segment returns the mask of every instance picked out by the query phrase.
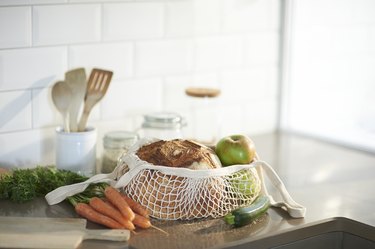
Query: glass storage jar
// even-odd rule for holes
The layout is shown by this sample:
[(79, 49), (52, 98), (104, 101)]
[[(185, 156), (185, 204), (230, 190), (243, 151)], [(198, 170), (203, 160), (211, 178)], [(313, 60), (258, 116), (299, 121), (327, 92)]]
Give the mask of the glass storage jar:
[(124, 131), (112, 131), (107, 133), (106, 133), (103, 139), (103, 152), (101, 168), (101, 173), (108, 173), (112, 172), (117, 165), (119, 159), (123, 154), (127, 152), (130, 147), (138, 140), (138, 134), (134, 132)]
[(157, 138), (165, 140), (169, 140), (179, 138), (183, 138), (183, 134), (182, 129), (186, 126), (186, 122), (180, 115), (176, 113), (166, 112), (162, 112), (158, 113), (155, 113), (144, 115), (144, 120), (142, 126), (140, 130), (140, 137), (150, 137)]
[(192, 134), (192, 139), (197, 141), (203, 144), (211, 146), (215, 144), (220, 136), (221, 125), (220, 108), (220, 98), (221, 90), (216, 88), (198, 87), (190, 87), (185, 89), (186, 95), (189, 96), (189, 100), (191, 104), (191, 120), (189, 120), (189, 124), (191, 124)]

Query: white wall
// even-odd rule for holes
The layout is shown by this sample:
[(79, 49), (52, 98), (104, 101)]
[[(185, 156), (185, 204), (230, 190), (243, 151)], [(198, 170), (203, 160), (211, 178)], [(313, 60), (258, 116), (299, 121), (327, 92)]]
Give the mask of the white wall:
[(369, 151), (375, 151), (375, 0), (321, 0), (317, 1), (303, 0), (287, 0), (289, 22), (287, 26), (289, 30), (286, 42), (289, 46), (285, 55), (286, 61), (285, 65), (286, 73), (283, 86), (283, 128)]
[(95, 109), (88, 121), (99, 128), (99, 141), (105, 131), (113, 129), (135, 130), (141, 123), (142, 114), (157, 111), (177, 111), (189, 119), (191, 115), (190, 100), (183, 93), (187, 86), (212, 86), (222, 89), (220, 115), (223, 119), (221, 134), (238, 133), (256, 134), (275, 130), (277, 122), (278, 79), (279, 65), (278, 53), (280, 0), (141, 0), (137, 1), (125, 0), (0, 0), (0, 167), (23, 167), (54, 163), (54, 128), (62, 123), (61, 118), (51, 101), (51, 86), (58, 80), (63, 80), (65, 71), (78, 67), (85, 67), (88, 75), (92, 67), (114, 70), (114, 77), (106, 97)]

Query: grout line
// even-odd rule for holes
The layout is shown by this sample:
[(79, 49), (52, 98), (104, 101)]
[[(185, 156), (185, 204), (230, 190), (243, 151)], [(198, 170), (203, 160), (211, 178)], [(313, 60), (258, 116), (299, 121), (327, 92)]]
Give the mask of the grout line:
[[(212, 34), (203, 34), (196, 37), (187, 36), (155, 37), (136, 39), (126, 39), (110, 40), (92, 41), (74, 42), (70, 43), (66, 43), (44, 44), (40, 45), (32, 44), (32, 47), (28, 46), (24, 46), (5, 48), (0, 48), (0, 51), (5, 50), (23, 49), (34, 48), (54, 47), (65, 46), (73, 46), (78, 45), (76, 46), (92, 45), (113, 44), (120, 43), (143, 42), (151, 42), (156, 41), (154, 42), (165, 41), (186, 41), (198, 39), (213, 38), (237, 37), (245, 37), (250, 34), (257, 33), (268, 33), (271, 31), (276, 31), (273, 29), (269, 29), (271, 30), (254, 31), (238, 32), (234, 33)], [(32, 31), (32, 36), (34, 36), (33, 29)]]

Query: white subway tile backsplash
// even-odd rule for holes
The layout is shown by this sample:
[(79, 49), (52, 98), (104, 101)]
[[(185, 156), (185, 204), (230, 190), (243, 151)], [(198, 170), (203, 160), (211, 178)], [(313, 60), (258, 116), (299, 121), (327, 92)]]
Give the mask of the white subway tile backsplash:
[(56, 79), (62, 79), (67, 68), (66, 63), (67, 60), (66, 55), (66, 48), (62, 47), (47, 47), (45, 48), (30, 48), (24, 49), (0, 50), (0, 61), (3, 61), (0, 65), (0, 85), (0, 90), (7, 90), (31, 88), (44, 87), (49, 87)]
[(164, 105), (164, 109), (171, 111), (178, 109), (192, 109), (194, 103), (194, 98), (186, 95), (185, 92), (186, 88), (191, 87), (205, 87), (220, 88), (218, 75), (215, 73), (207, 73), (205, 74), (192, 74), (180, 76), (171, 76), (165, 78), (164, 89), (164, 99), (163, 97)]
[(220, 119), (222, 118), (221, 113), (222, 115), (222, 110), (218, 105), (204, 104), (200, 103), (200, 106), (191, 111), (191, 117), (187, 119), (188, 127), (191, 131), (191, 136), (196, 139), (202, 142), (210, 143), (214, 143), (214, 140), (220, 138), (221, 124)]
[(127, 39), (152, 38), (158, 38), (163, 36), (164, 32), (163, 27), (164, 29), (163, 22), (164, 8), (163, 4), (157, 3), (120, 3), (116, 4), (103, 4), (103, 39), (107, 41), (113, 41)]
[(189, 98), (185, 93), (185, 89), (190, 86), (192, 85), (191, 78), (192, 77), (186, 76), (174, 76), (176, 77), (170, 76), (172, 77), (166, 77), (164, 85), (164, 89), (163, 91), (164, 95), (163, 102), (163, 106), (165, 110), (173, 111), (179, 109), (189, 109), (190, 107), (189, 102)]
[(194, 22), (194, 7), (191, 1), (185, 2), (170, 2), (166, 4), (166, 37), (191, 36), (193, 34)]
[(243, 69), (239, 69), (223, 72), (221, 80), (222, 84), (222, 94), (225, 101), (236, 102), (240, 104), (248, 101), (252, 99), (260, 99), (264, 98), (267, 94), (268, 87), (268, 81), (267, 77), (268, 73), (266, 68), (259, 67), (261, 68)]
[(263, 100), (257, 101), (253, 101), (246, 103), (243, 114), (244, 120), (244, 130), (250, 135), (265, 133), (271, 131), (275, 130), (277, 128), (278, 106), (277, 99), (273, 98), (266, 98)]
[[(139, 2), (164, 2), (167, 0), (134, 0), (132, 1)], [(185, 0), (172, 0), (175, 1), (187, 1)]]
[(20, 5), (25, 5), (29, 4), (29, 0), (1, 0), (0, 2), (0, 6), (5, 6)]
[(53, 4), (64, 3), (68, 2), (68, 0), (29, 0), (29, 3), (32, 4)]
[(151, 79), (144, 79), (112, 82), (105, 98), (102, 103), (102, 119), (115, 119), (127, 117), (132, 117), (150, 112), (161, 111), (162, 107), (162, 81), (158, 78)]
[(224, 0), (222, 9), (223, 11), (223, 30), (226, 32), (240, 31), (257, 30), (262, 30), (270, 28), (271, 12), (269, 6), (271, 0), (252, 0), (248, 1), (238, 0)]
[(33, 130), (8, 133), (0, 133), (0, 143), (2, 147), (0, 151), (0, 163), (3, 167), (10, 168), (14, 167), (21, 168), (35, 167), (37, 165), (50, 165), (55, 163), (55, 150), (54, 152), (55, 144), (54, 129), (37, 129)]
[[(221, 136), (236, 133), (256, 133), (274, 130), (276, 125), (279, 62), (278, 57), (278, 47), (280, 19), (280, 0), (123, 0), (0, 0), (0, 165), (8, 167), (24, 167), (54, 163), (55, 127), (62, 124), (62, 118), (51, 101), (51, 87), (56, 81), (64, 79), (64, 73), (71, 68), (84, 67), (88, 76), (93, 66), (114, 71), (112, 82), (105, 97), (92, 111), (88, 122), (98, 128), (99, 148), (104, 133), (114, 129), (134, 130), (140, 126), (146, 113), (161, 111), (177, 112), (184, 116), (189, 124), (183, 129), (186, 137), (203, 137), (216, 128)], [(222, 92), (218, 98), (207, 100), (186, 96), (185, 89), (190, 86), (219, 88)], [(364, 57), (355, 59), (366, 61), (364, 69), (353, 67), (358, 73), (370, 70), (372, 60), (366, 57), (375, 51), (371, 41), (375, 39), (370, 28), (364, 30), (369, 30), (368, 43), (364, 44), (351, 40), (356, 47), (361, 47)], [(358, 7), (352, 11), (352, 18), (364, 11)], [(357, 17), (358, 21), (370, 23), (372, 20)], [(360, 80), (371, 80), (372, 76), (368, 74)], [(213, 124), (216, 118), (223, 122)]]
[(220, 130), (221, 137), (234, 134), (239, 134), (243, 133), (246, 134), (249, 132), (245, 129), (244, 120), (245, 122), (244, 117), (245, 116), (244, 111), (245, 111), (243, 105), (234, 104), (228, 103), (224, 104), (226, 105), (222, 104), (220, 107), (220, 112), (219, 114), (221, 119), (221, 123)]
[(0, 92), (0, 133), (5, 132), (9, 132), (21, 130), (31, 129), (32, 127), (31, 120), (32, 122), (31, 105), (31, 92), (28, 90), (24, 91), (18, 91)]
[(101, 18), (100, 11), (100, 4), (90, 4), (80, 5), (76, 4), (74, 5), (59, 5), (37, 6), (33, 6), (33, 44), (38, 46), (45, 45), (65, 44), (89, 42), (96, 42), (100, 40), (100, 22)]
[(213, 0), (205, 0), (203, 1), (193, 1), (194, 11), (193, 15), (194, 29), (194, 35), (198, 35), (217, 34), (221, 32), (222, 19), (221, 14), (222, 10), (221, 5), (221, 1)]
[(220, 31), (220, 1), (214, 0), (207, 0), (203, 1), (183, 1), (171, 2), (167, 3), (166, 8), (166, 34), (168, 37), (179, 36), (204, 35), (214, 34), (218, 34)]
[(154, 41), (136, 42), (136, 59), (135, 57), (136, 64), (136, 74), (140, 76), (149, 75), (160, 75), (178, 73), (183, 73), (187, 72), (191, 69), (192, 57), (192, 44), (190, 40), (164, 40), (160, 41)]
[(281, 21), (280, 23), (281, 17), (281, 10), (280, 12), (281, 6), (281, 0), (269, 0), (269, 7), (268, 5), (269, 11), (269, 29), (279, 30), (281, 26)]
[(70, 68), (81, 67), (86, 67), (86, 73), (89, 74), (92, 68), (96, 67), (97, 68), (107, 69), (113, 71), (113, 80), (127, 78), (133, 76), (134, 67), (133, 63), (134, 59), (134, 44), (127, 42), (123, 43), (115, 43), (92, 45), (80, 45), (70, 46), (68, 51), (69, 57), (68, 63)]
[(33, 108), (32, 112), (33, 118), (32, 120), (33, 124), (33, 128), (40, 128), (61, 125), (63, 125), (63, 121), (62, 116), (55, 107), (52, 101), (51, 92), (51, 88), (49, 87), (47, 88), (40, 88), (32, 90), (32, 104)]
[(220, 114), (221, 121), (220, 132), (220, 136), (225, 136), (235, 134), (246, 134), (253, 135), (272, 131), (276, 129), (277, 119), (277, 104), (276, 100), (272, 99), (267, 99), (263, 100), (255, 100), (242, 103), (240, 107), (238, 104), (228, 104), (228, 102), (224, 105), (222, 104), (220, 108)]
[(0, 48), (9, 48), (26, 47), (31, 45), (31, 7), (5, 7), (0, 9)]
[(270, 32), (258, 32), (250, 34), (246, 37), (245, 44), (245, 63), (248, 65), (274, 65), (278, 64), (279, 58), (279, 35), (277, 31)]
[(195, 57), (194, 65), (196, 70), (218, 69), (223, 68), (229, 68), (241, 66), (243, 63), (243, 37), (239, 36), (216, 36), (212, 37), (199, 38), (194, 39)]
[(52, 4), (61, 3), (65, 3), (69, 0), (0, 0), (0, 6), (12, 6), (21, 5), (38, 4)]
[(135, 1), (133, 0), (67, 0), (71, 3), (90, 3), (94, 2), (107, 3), (120, 2), (124, 2)]

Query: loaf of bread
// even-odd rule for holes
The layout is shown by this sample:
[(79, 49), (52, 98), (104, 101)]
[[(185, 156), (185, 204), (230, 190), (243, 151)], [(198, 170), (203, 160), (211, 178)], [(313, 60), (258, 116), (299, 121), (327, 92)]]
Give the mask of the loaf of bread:
[[(188, 219), (205, 217), (215, 209), (220, 203), (225, 186), (223, 182), (219, 182), (214, 179), (207, 179), (204, 181), (198, 181), (185, 177), (165, 174), (157, 170), (144, 170), (139, 173), (134, 181), (125, 188), (126, 192), (134, 199), (149, 210), (151, 216), (160, 219)], [(167, 141), (160, 140), (152, 143), (144, 145), (137, 150), (136, 154), (141, 160), (154, 165), (181, 168), (187, 168), (195, 170), (221, 168), (221, 163), (215, 152), (210, 148), (189, 140), (176, 139)]]
[(162, 166), (177, 167), (181, 167), (192, 169), (209, 169), (220, 168), (221, 164), (219, 159), (214, 151), (210, 148), (190, 140), (175, 139), (175, 140), (166, 141), (162, 140), (143, 146), (138, 150), (136, 154), (140, 159), (152, 164)]

